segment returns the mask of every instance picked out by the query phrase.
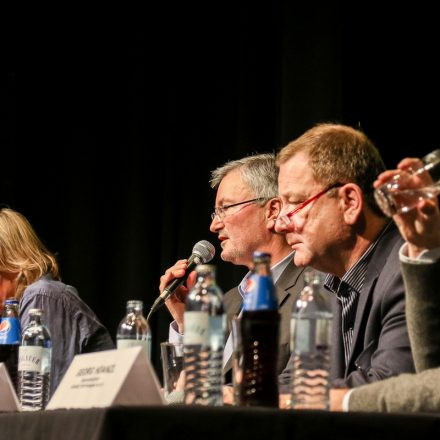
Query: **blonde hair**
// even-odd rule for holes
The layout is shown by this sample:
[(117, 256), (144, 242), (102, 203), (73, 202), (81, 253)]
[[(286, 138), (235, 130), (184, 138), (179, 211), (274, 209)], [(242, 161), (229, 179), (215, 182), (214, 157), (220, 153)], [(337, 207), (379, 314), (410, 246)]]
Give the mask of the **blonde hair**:
[(54, 256), (43, 244), (26, 218), (21, 214), (9, 208), (4, 208), (0, 210), (0, 271), (10, 273), (18, 273), (17, 280), (17, 289), (15, 295), (16, 299), (20, 298), (25, 288), (49, 272), (55, 279), (59, 279), (59, 272), (58, 265)]
[(373, 195), (373, 183), (378, 175), (385, 170), (385, 166), (378, 150), (366, 135), (360, 131), (348, 126), (337, 124), (324, 123), (316, 125), (301, 136), (281, 149), (277, 156), (276, 162), (279, 167), (302, 150), (307, 153), (310, 165), (315, 179), (327, 186), (337, 183), (356, 183), (362, 190), (364, 198), (372, 210), (378, 215), (383, 216), (383, 214), (376, 204)]

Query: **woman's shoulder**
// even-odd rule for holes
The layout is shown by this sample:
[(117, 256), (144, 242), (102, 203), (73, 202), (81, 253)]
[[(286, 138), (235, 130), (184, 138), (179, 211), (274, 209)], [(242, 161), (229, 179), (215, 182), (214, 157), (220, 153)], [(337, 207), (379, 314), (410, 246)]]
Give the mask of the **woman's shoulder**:
[(77, 290), (72, 286), (70, 286), (58, 280), (53, 279), (52, 275), (46, 274), (25, 288), (21, 299), (21, 303), (30, 301), (33, 297), (43, 297), (48, 300), (52, 299), (58, 301), (63, 301), (76, 302), (80, 300)]

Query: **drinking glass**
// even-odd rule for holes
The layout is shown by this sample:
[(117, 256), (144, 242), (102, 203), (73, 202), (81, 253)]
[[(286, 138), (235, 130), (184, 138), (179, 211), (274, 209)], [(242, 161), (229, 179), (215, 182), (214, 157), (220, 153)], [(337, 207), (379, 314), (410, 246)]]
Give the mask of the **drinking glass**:
[(231, 333), (233, 349), (232, 358), (232, 367), (233, 389), (234, 405), (238, 405), (240, 401), (240, 390), (243, 374), (243, 356), (241, 334), (241, 320), (238, 316), (231, 319)]
[[(440, 193), (440, 148), (430, 153), (422, 159), (420, 167), (406, 169), (392, 177), (388, 182), (376, 189), (374, 193), (375, 199), (378, 205), (386, 215), (390, 217), (396, 214), (405, 213), (417, 206), (420, 201), (437, 197)], [(421, 188), (421, 182), (425, 185)]]
[(182, 403), (184, 395), (184, 378), (183, 363), (184, 359), (183, 354), (183, 344), (181, 343), (162, 342), (160, 345), (161, 351), (161, 358), (163, 374), (163, 380), (164, 396), (167, 403)]

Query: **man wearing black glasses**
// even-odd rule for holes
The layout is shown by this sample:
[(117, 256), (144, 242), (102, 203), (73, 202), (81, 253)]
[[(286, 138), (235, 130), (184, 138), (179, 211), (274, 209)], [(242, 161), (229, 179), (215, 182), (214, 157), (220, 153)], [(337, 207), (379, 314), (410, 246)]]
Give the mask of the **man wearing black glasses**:
[[(275, 222), (281, 209), (281, 203), (277, 196), (277, 185), (278, 171), (273, 154), (260, 154), (229, 162), (212, 172), (211, 187), (217, 189), (215, 205), (210, 230), (218, 235), (222, 247), (221, 258), (236, 265), (243, 265), (250, 269), (253, 265), (252, 255), (255, 250), (271, 253), (272, 275), (277, 289), (281, 318), (278, 365), (279, 373), (285, 368), (289, 357), (290, 317), (293, 300), (304, 285), (302, 275), (303, 269), (291, 264), (293, 253), (284, 236), (275, 232)], [(187, 292), (187, 288), (181, 287), (177, 295), (171, 297), (166, 304), (175, 320), (170, 326), (170, 340), (176, 340), (183, 329), (184, 298)], [(240, 285), (226, 293), (224, 297), (225, 309), (229, 320), (240, 311), (246, 284), (246, 276)], [(184, 276), (187, 260), (180, 260), (161, 277), (160, 291), (174, 278)], [(228, 341), (225, 348), (224, 372), (230, 371), (232, 352)]]
[(329, 274), (324, 284), (332, 296), (334, 309), (332, 375), (334, 385), (352, 387), (380, 380), (405, 372), (413, 372), (414, 368), (405, 319), (404, 287), (399, 264), (398, 251), (403, 242), (398, 231), (376, 206), (373, 195), (373, 181), (385, 168), (378, 151), (371, 142), (362, 132), (343, 125), (319, 124), (281, 150), (276, 158), (279, 166), (279, 194), (284, 206), (277, 221), (277, 231), (283, 234), (294, 253), (294, 263), (298, 266), (310, 266)]

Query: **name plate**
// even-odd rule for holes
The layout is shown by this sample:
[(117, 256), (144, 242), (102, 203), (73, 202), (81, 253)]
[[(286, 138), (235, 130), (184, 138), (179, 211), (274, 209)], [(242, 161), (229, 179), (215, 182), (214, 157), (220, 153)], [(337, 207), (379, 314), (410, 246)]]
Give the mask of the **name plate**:
[(117, 405), (135, 406), (140, 405), (160, 405), (164, 402), (156, 374), (142, 347), (132, 347), (132, 348), (112, 350), (76, 355), (54, 394), (45, 409), (107, 407)]
[(9, 375), (4, 363), (0, 363), (0, 412), (11, 412), (20, 411), (21, 409), (14, 387), (12, 383)]

